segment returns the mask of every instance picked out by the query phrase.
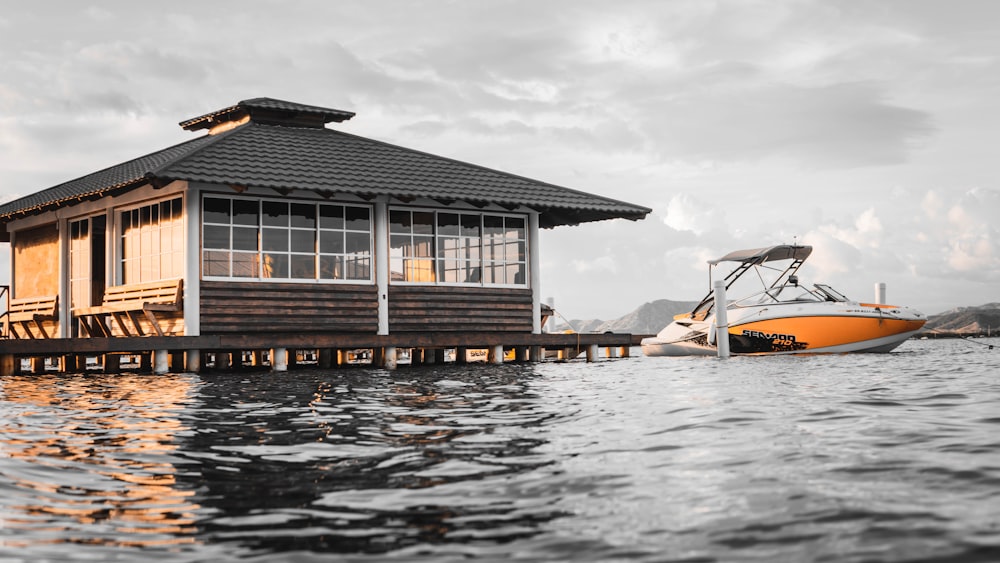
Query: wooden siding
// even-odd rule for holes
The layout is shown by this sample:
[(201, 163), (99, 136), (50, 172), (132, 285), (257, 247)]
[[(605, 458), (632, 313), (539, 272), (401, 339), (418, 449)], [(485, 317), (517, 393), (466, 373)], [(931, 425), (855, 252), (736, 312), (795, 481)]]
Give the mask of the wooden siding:
[(389, 297), (389, 323), (390, 333), (416, 331), (528, 332), (532, 331), (532, 292), (527, 289), (493, 288), (442, 286), (397, 286), (390, 286)]
[(377, 292), (375, 286), (362, 285), (200, 281), (200, 322), (202, 334), (274, 332), (351, 332), (376, 333), (378, 325), (377, 312)]
[(41, 227), (16, 232), (13, 247), (13, 298), (25, 298), (59, 294), (59, 234), (55, 222)]

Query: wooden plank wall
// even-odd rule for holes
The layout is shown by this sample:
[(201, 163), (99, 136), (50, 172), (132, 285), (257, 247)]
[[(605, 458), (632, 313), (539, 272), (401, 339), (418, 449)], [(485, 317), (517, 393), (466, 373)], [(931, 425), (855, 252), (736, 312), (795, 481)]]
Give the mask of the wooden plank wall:
[(378, 327), (376, 286), (370, 285), (232, 282), (202, 281), (200, 288), (201, 334), (272, 332), (351, 332), (376, 333)]
[(416, 331), (532, 332), (532, 290), (524, 289), (441, 286), (398, 286), (390, 286), (389, 297), (389, 323), (390, 333)]

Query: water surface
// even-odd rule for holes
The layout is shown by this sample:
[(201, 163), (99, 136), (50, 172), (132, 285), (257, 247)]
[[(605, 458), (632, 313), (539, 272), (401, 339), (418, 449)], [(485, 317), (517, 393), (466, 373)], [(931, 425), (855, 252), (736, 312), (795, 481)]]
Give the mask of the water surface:
[(25, 375), (0, 378), (0, 561), (319, 561), (333, 554), (347, 560), (800, 561), (998, 561), (1000, 550), (1000, 348), (988, 350), (986, 340), (909, 341), (892, 354), (753, 358), (643, 358), (527, 365), (407, 367), (394, 371), (364, 369), (164, 375)]

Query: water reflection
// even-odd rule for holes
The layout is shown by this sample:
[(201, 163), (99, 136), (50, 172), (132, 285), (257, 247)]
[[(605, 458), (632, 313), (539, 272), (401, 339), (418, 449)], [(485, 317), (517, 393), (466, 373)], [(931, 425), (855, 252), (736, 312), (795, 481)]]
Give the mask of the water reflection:
[(35, 545), (69, 543), (93, 545), (146, 547), (188, 544), (196, 541), (195, 513), (200, 507), (193, 499), (195, 492), (178, 486), (178, 439), (189, 430), (177, 415), (192, 402), (196, 381), (190, 377), (90, 376), (27, 375), (3, 378), (0, 390), (0, 416), (5, 423), (0, 435), (3, 475), (0, 505), (5, 516), (0, 534), (4, 545), (23, 548)]
[(420, 544), (463, 543), (485, 539), (504, 541), (536, 535), (540, 523), (558, 516), (553, 497), (528, 484), (515, 485), (509, 478), (552, 463), (536, 449), (545, 442), (532, 430), (555, 415), (530, 389), (531, 369), (517, 366), (490, 367), (436, 372), (431, 368), (392, 373), (373, 370), (353, 370), (336, 373), (295, 372), (292, 376), (218, 375), (206, 379), (196, 432), (186, 442), (184, 455), (199, 460), (201, 471), (188, 477), (187, 487), (204, 491), (200, 502), (217, 510), (214, 516), (200, 522), (206, 542), (232, 542), (255, 551), (299, 550), (382, 553)]

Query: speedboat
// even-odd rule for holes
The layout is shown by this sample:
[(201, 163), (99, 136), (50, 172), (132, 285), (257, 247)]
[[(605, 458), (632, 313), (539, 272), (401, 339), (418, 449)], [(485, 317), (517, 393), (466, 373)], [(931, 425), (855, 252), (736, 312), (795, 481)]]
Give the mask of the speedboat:
[[(814, 284), (811, 289), (800, 283), (797, 272), (812, 252), (812, 246), (778, 245), (770, 247), (736, 251), (709, 262), (710, 280), (714, 266), (725, 263), (736, 266), (724, 279), (727, 296), (738, 281), (760, 282), (758, 290), (738, 299), (727, 300), (726, 315), (730, 353), (748, 355), (809, 354), (863, 352), (889, 352), (918, 331), (927, 321), (926, 315), (908, 307), (854, 301), (825, 284)], [(714, 289), (710, 291), (691, 312), (675, 316), (673, 322), (656, 335), (641, 341), (642, 352), (648, 356), (717, 355)]]

